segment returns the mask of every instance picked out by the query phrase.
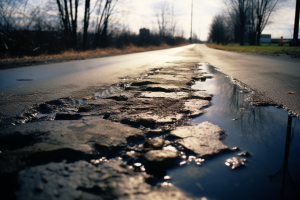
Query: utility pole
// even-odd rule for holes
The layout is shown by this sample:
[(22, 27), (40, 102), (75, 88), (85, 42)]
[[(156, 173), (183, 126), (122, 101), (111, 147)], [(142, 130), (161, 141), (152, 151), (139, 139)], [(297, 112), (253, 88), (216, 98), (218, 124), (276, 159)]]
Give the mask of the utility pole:
[(290, 46), (298, 46), (299, 44), (298, 38), (299, 30), (299, 14), (300, 8), (299, 10), (300, 6), (300, 0), (296, 0), (296, 5), (295, 18), (294, 31), (293, 40), (290, 42)]
[(191, 9), (191, 24), (190, 37), (190, 43), (193, 43), (192, 36), (192, 25), (193, 11), (193, 0), (192, 0)]

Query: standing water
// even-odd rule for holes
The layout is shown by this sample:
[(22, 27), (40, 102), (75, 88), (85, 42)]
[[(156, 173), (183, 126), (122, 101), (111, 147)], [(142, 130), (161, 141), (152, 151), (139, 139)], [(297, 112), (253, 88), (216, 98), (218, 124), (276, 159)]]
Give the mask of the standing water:
[[(192, 124), (197, 124), (206, 121), (211, 122), (219, 126), (227, 132), (228, 136), (226, 142), (229, 147), (238, 147), (238, 150), (219, 154), (206, 160), (199, 166), (192, 162), (191, 163), (168, 171), (168, 175), (173, 178), (169, 182), (192, 196), (205, 200), (222, 199), (264, 200), (269, 199), (300, 199), (300, 155), (300, 120), (294, 117), (290, 117), (284, 109), (271, 106), (260, 106), (254, 107), (246, 99), (249, 94), (240, 92), (244, 90), (227, 76), (212, 66), (202, 65), (202, 70), (213, 75), (213, 79), (207, 79), (203, 82), (198, 82), (192, 87), (195, 89), (206, 90), (206, 92), (214, 95), (212, 101), (213, 105), (207, 108), (206, 113), (192, 120)], [(226, 160), (233, 157), (242, 158), (246, 158), (245, 166), (234, 169), (225, 165)], [(251, 156), (237, 156), (237, 154), (247, 150)]]

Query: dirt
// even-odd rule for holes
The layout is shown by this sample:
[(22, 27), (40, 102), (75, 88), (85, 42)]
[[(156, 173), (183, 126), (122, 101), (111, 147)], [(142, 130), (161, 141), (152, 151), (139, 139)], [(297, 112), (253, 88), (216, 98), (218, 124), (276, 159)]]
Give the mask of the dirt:
[[(209, 123), (202, 124), (198, 126), (191, 126), (189, 122), (191, 118), (198, 116), (205, 112), (204, 108), (211, 105), (212, 95), (204, 92), (191, 89), (192, 77), (211, 77), (200, 70), (198, 63), (190, 63), (170, 64), (170, 67), (154, 69), (145, 76), (126, 80), (108, 87), (104, 90), (90, 95), (81, 100), (76, 100), (68, 97), (46, 102), (36, 105), (25, 111), (19, 117), (1, 119), (0, 126), (2, 132), (0, 139), (2, 145), (0, 156), (1, 163), (0, 167), (1, 187), (8, 198), (24, 199), (28, 198), (33, 199), (45, 198), (58, 199), (64, 197), (69, 199), (78, 198), (98, 199), (100, 194), (102, 199), (170, 199), (188, 199), (189, 197), (163, 180), (164, 168), (180, 166), (190, 161), (180, 161), (180, 156), (187, 154), (193, 155), (190, 160), (199, 163), (202, 157), (216, 154), (223, 150), (228, 148), (225, 143), (226, 133), (217, 126)], [(192, 133), (188, 136), (176, 134), (179, 130)], [(120, 184), (127, 181), (131, 184)], [(10, 184), (5, 184), (9, 180)], [(19, 184), (20, 188), (15, 186)]]

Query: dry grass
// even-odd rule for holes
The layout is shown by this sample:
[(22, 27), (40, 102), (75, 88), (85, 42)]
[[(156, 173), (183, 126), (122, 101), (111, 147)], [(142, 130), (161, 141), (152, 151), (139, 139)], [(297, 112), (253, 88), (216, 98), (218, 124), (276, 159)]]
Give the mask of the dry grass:
[(284, 44), (284, 46), (278, 46), (278, 44), (262, 44), (258, 46), (256, 45), (247, 45), (241, 46), (238, 44), (219, 45), (215, 44), (206, 44), (207, 47), (221, 50), (230, 51), (240, 52), (257, 53), (276, 54), (290, 54), (295, 56), (296, 57), (300, 57), (300, 47), (291, 47), (287, 44)]
[[(154, 50), (166, 48), (175, 47), (176, 46), (170, 46), (164, 43), (159, 46), (138, 47), (133, 45), (127, 46), (121, 49), (113, 47), (111, 47), (100, 49), (92, 50), (80, 51), (68, 50), (63, 52), (59, 54), (54, 54), (50, 55), (44, 54), (36, 56), (25, 56), (21, 58), (15, 58), (7, 57), (0, 59), (0, 62), (11, 61), (19, 61), (34, 60), (53, 59), (57, 58), (78, 57), (83, 57), (99, 55), (112, 54), (118, 54), (134, 52), (145, 51), (150, 50)], [(180, 44), (182, 45), (176, 45), (178, 46), (182, 46), (187, 44)]]

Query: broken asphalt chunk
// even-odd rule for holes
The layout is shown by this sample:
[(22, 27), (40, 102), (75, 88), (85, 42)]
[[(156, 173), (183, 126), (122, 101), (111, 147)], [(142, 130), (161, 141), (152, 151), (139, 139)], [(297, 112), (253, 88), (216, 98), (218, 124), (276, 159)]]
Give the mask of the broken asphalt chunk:
[(105, 199), (119, 199), (123, 197), (133, 196), (139, 194), (148, 194), (151, 190), (151, 186), (144, 181), (149, 177), (147, 175), (140, 173), (134, 173), (132, 170), (128, 169), (124, 163), (120, 161), (110, 160), (112, 161), (100, 164), (96, 166), (84, 161), (80, 161), (68, 164), (63, 162), (59, 163), (51, 163), (24, 170), (18, 173), (18, 178), (20, 185), (20, 190), (15, 193), (18, 200), (27, 199), (37, 200), (40, 199), (79, 199), (88, 194), (89, 199), (99, 199), (99, 195)]
[(195, 117), (205, 112), (202, 110), (201, 110), (202, 108), (210, 105), (210, 102), (206, 100), (193, 99), (189, 99), (191, 100), (187, 100), (184, 104), (184, 109), (182, 110), (189, 113), (187, 114), (191, 117)]
[(251, 154), (247, 151), (243, 151), (243, 152), (236, 154), (239, 156), (251, 156)]
[(177, 127), (175, 130), (171, 131), (171, 135), (173, 135), (182, 138), (182, 139), (175, 140), (179, 143), (179, 144), (201, 156), (210, 155), (217, 153), (218, 153), (222, 150), (228, 149), (228, 146), (224, 144), (227, 134), (225, 131), (218, 126), (212, 123), (208, 122), (203, 122), (195, 126), (189, 126)]
[(148, 164), (152, 166), (161, 167), (165, 167), (174, 166), (178, 160), (178, 153), (177, 151), (167, 150), (152, 150), (148, 152), (147, 152), (144, 156)]
[(174, 92), (170, 93), (162, 92), (144, 92), (140, 94), (140, 97), (143, 98), (167, 98), (178, 99), (187, 98), (189, 97), (189, 93), (185, 92)]
[(206, 93), (204, 92), (199, 91), (195, 92), (192, 92), (191, 97), (194, 99), (198, 99), (211, 100), (213, 95), (211, 94)]

